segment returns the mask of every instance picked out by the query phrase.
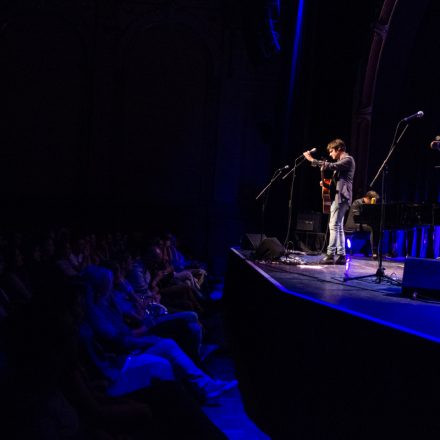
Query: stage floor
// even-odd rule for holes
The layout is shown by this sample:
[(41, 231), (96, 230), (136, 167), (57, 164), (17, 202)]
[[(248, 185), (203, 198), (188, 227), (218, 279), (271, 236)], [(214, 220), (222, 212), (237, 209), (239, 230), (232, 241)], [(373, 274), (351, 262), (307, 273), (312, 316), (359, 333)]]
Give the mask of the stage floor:
[[(233, 249), (243, 258), (280, 289), (286, 293), (306, 298), (357, 316), (369, 320), (437, 342), (440, 342), (440, 303), (433, 300), (410, 299), (402, 296), (400, 286), (384, 278), (379, 284), (375, 275), (378, 268), (378, 262), (368, 258), (355, 255), (349, 258), (346, 266), (326, 265), (319, 265), (320, 256), (294, 255), (306, 263), (299, 265), (276, 262), (272, 263), (252, 261), (250, 252)], [(404, 266), (404, 259), (398, 260), (384, 259), (383, 264), (386, 275), (397, 281), (402, 281)], [(344, 281), (344, 276), (355, 277), (364, 275), (372, 275), (366, 279)]]
[[(343, 281), (346, 270), (344, 266), (319, 266), (319, 256), (300, 256), (306, 264), (263, 263), (251, 260), (251, 253), (233, 249), (229, 254), (223, 301), (226, 328), (230, 337), (240, 389), (247, 412), (257, 425), (273, 439), (339, 439), (406, 438), (439, 439), (437, 400), (440, 393), (440, 380), (438, 369), (440, 362), (440, 304), (402, 297), (400, 286), (385, 282), (375, 283), (378, 262), (358, 256), (352, 258), (347, 269), (349, 276), (373, 275), (370, 279)], [(385, 274), (401, 280), (405, 262), (385, 260)]]

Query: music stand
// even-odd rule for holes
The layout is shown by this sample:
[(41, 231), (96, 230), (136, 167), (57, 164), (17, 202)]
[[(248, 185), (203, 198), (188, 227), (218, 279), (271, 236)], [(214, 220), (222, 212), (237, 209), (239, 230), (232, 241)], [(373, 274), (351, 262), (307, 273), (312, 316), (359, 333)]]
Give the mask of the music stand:
[[(384, 279), (396, 285), (401, 285), (401, 283), (389, 276), (385, 275), (385, 269), (383, 266), (383, 258), (382, 241), (385, 216), (385, 204), (386, 200), (385, 181), (385, 177), (387, 170), (387, 165), (388, 161), (407, 129), (409, 124), (405, 120), (401, 120), (397, 125), (390, 149), (386, 157), (369, 186), (373, 187), (380, 174), (381, 176), (381, 194), (382, 200), (380, 212), (378, 256), (378, 268), (374, 274), (365, 275), (353, 277), (344, 276), (343, 281), (347, 281), (364, 279), (372, 277), (376, 277), (376, 283), (381, 283), (383, 279)], [(402, 122), (405, 122), (406, 124), (398, 138), (396, 138), (399, 127)]]

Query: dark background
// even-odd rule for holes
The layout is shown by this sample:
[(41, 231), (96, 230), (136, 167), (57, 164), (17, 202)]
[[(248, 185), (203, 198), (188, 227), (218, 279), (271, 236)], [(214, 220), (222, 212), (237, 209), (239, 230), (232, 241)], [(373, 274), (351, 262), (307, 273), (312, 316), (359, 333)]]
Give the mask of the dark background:
[[(423, 109), (426, 118), (412, 122), (391, 160), (387, 183), (389, 200), (434, 202), (438, 200), (440, 152), (429, 150), (429, 143), (440, 130), (438, 32), (440, 7), (436, 1), (397, 1), (377, 75), (370, 136), (367, 151), (353, 138), (353, 122), (364, 80), (374, 27), (384, 2), (371, 0), (351, 1), (190, 0), (160, 1), (20, 1), (3, 2), (0, 8), (0, 182), (1, 222), (5, 228), (25, 229), (47, 224), (85, 225), (94, 230), (112, 229), (145, 230), (171, 229), (190, 247), (194, 254), (209, 261), (214, 271), (222, 271), (226, 248), (238, 244), (243, 232), (260, 232), (260, 204), (254, 200), (276, 168), (291, 163), (302, 151), (318, 146), (317, 157), (325, 155), (325, 145), (336, 136), (345, 139), (353, 156), (365, 158), (357, 164), (356, 195), (362, 195), (386, 155), (398, 120)], [(294, 194), (294, 212), (320, 210), (319, 172), (305, 164), (298, 171)], [(283, 239), (287, 227), (288, 181), (275, 183), (267, 207), (266, 233)], [(298, 21), (298, 5), (304, 7)]]

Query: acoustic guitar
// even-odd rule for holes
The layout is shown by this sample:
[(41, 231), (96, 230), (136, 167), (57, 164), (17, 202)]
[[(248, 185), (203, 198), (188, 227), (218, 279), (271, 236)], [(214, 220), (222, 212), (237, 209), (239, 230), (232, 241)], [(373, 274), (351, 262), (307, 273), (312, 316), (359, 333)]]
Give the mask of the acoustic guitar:
[(330, 213), (331, 201), (331, 196), (330, 192), (331, 180), (330, 178), (325, 178), (324, 175), (322, 167), (321, 169), (322, 193), (322, 204), (323, 202), (322, 209), (324, 214), (328, 214)]

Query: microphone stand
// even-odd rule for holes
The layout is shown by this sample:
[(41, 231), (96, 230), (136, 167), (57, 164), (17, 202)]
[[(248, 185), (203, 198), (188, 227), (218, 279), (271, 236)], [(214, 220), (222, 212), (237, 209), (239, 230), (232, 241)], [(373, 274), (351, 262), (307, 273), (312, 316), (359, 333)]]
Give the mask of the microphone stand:
[[(300, 164), (304, 162), (305, 159), (306, 158), (302, 155), (295, 159), (294, 165), (289, 172), (285, 174), (282, 178), (282, 180), (286, 179), (292, 172), (295, 173), (295, 171), (296, 167), (300, 165)], [(297, 161), (300, 160), (300, 161), (298, 164)]]
[[(380, 212), (379, 234), (378, 247), (378, 267), (375, 274), (366, 275), (353, 277), (349, 277), (345, 275), (343, 281), (357, 280), (372, 277), (376, 277), (376, 283), (381, 283), (384, 279), (396, 285), (401, 285), (401, 282), (397, 281), (389, 276), (385, 275), (385, 269), (383, 266), (383, 258), (382, 241), (385, 222), (385, 206), (386, 200), (385, 177), (388, 170), (387, 164), (389, 159), (409, 126), (408, 121), (400, 120), (396, 128), (395, 133), (391, 147), (385, 159), (369, 186), (373, 187), (380, 174), (381, 176), (381, 188), (382, 200)], [(402, 121), (406, 124), (396, 141), (397, 131)]]
[(296, 176), (296, 168), (304, 162), (305, 158), (302, 154), (297, 158), (296, 158), (293, 166), (291, 170), (282, 177), (283, 181), (285, 179), (292, 173), (292, 178), (290, 188), (289, 200), (288, 205), (288, 221), (286, 237), (283, 245), (287, 251), (287, 247), (290, 235), (292, 215), (292, 211), (293, 193), (294, 183)]
[(262, 204), (261, 219), (260, 244), (263, 240), (264, 231), (265, 223), (265, 210), (268, 200), (270, 187), (278, 178), (282, 173), (282, 171), (287, 167), (284, 167), (277, 169), (272, 176), (270, 181), (269, 182), (261, 191), (255, 198), (256, 201), (265, 194)]

